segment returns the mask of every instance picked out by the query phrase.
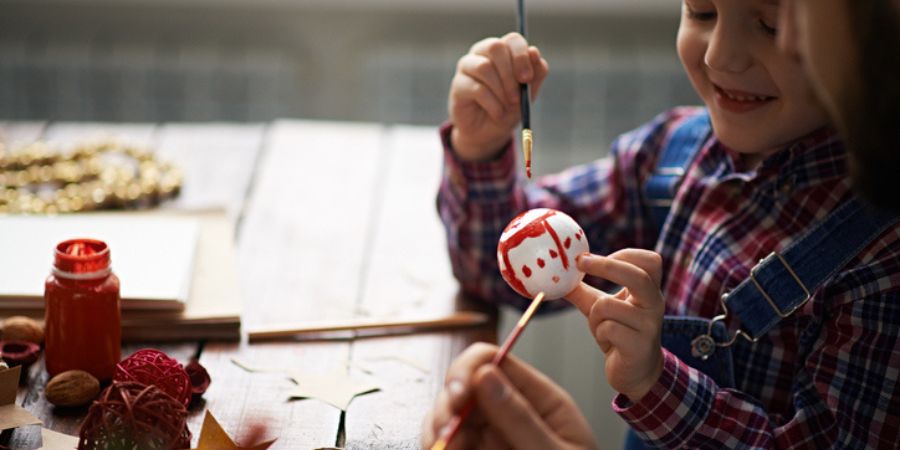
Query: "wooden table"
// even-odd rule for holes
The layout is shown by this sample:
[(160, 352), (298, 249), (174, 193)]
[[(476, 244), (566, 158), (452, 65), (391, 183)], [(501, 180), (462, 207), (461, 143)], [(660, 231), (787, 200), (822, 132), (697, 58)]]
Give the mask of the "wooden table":
[[(274, 322), (407, 314), (440, 315), (459, 307), (434, 201), (440, 170), (440, 144), (435, 128), (303, 121), (278, 121), (268, 124), (164, 124), (0, 123), (0, 135), (9, 143), (42, 139), (65, 145), (96, 136), (112, 136), (153, 148), (161, 158), (176, 162), (185, 171), (185, 185), (179, 198), (162, 207), (184, 209), (225, 207), (235, 228), (239, 278), (244, 305), (243, 328)], [(196, 443), (204, 411), (210, 409), (239, 444), (254, 422), (265, 422), (277, 449), (305, 449), (341, 447), (352, 449), (417, 449), (421, 422), (440, 388), (447, 365), (465, 346), (476, 340), (495, 340), (495, 320), (481, 328), (393, 337), (307, 343), (207, 343), (199, 359), (213, 377), (204, 402), (191, 408), (189, 423)], [(381, 391), (355, 398), (345, 412), (317, 400), (287, 400), (294, 385), (287, 377), (276, 374), (249, 374), (231, 363), (233, 356), (253, 365), (298, 368), (318, 375), (340, 370), (380, 386)], [(20, 389), (18, 402), (43, 420), (45, 427), (75, 435), (86, 410), (64, 411), (49, 406), (42, 394), (48, 376), (39, 362), (31, 368), (27, 386)], [(34, 425), (3, 434), (13, 448), (38, 448), (40, 429)], [(155, 346), (184, 362), (198, 349), (198, 343), (126, 345), (123, 355), (145, 346)]]

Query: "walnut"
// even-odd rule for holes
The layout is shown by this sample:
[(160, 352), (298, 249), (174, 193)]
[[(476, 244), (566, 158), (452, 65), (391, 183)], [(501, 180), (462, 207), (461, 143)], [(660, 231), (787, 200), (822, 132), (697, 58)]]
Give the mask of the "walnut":
[(34, 343), (40, 345), (43, 341), (44, 335), (43, 328), (36, 320), (23, 316), (13, 316), (3, 320), (2, 325), (1, 324), (3, 340), (10, 341), (24, 341)]
[(98, 380), (93, 376), (87, 372), (79, 370), (71, 370), (57, 374), (46, 385), (44, 393), (47, 400), (51, 403), (57, 406), (69, 407), (86, 405), (96, 398), (100, 391), (100, 385)]

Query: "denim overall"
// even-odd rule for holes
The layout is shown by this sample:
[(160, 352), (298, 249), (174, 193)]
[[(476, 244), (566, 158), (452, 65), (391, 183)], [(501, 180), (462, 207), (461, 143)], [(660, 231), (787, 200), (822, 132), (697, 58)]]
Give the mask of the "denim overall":
[[(873, 209), (855, 198), (833, 211), (780, 253), (773, 252), (751, 269), (750, 277), (722, 297), (723, 313), (711, 319), (691, 317), (665, 316), (662, 328), (662, 346), (687, 364), (709, 376), (722, 388), (735, 387), (733, 364), (730, 346), (740, 337), (754, 342), (779, 322), (803, 306), (817, 289), (900, 217)], [(704, 113), (687, 121), (676, 130), (663, 150), (655, 171), (646, 184), (644, 194), (660, 229), (668, 216), (669, 208), (682, 177), (707, 138), (711, 130), (708, 114)], [(650, 448), (633, 430), (627, 430), (625, 450), (640, 450)], [(730, 314), (738, 319), (742, 327), (730, 336), (722, 321)]]

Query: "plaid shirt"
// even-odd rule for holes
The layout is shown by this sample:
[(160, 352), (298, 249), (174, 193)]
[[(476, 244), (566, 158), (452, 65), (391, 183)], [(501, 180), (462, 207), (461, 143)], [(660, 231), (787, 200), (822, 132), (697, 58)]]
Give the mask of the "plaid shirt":
[[(450, 146), (450, 124), (440, 129), (445, 149), (444, 174), (438, 197), (438, 209), (447, 230), (450, 258), (456, 275), (467, 295), (524, 308), (528, 302), (509, 288), (498, 273), (495, 248), (503, 227), (519, 212), (536, 207), (556, 208), (569, 214), (585, 229), (593, 253), (605, 254), (627, 247), (655, 249), (663, 257), (665, 278), (662, 287), (668, 314), (711, 318), (721, 312), (720, 297), (748, 277), (753, 264), (770, 253), (784, 248), (807, 228), (854, 195), (849, 184), (845, 151), (830, 131), (819, 131), (768, 157), (753, 171), (741, 166), (740, 159), (711, 136), (682, 182), (671, 209), (669, 222), (659, 237), (642, 194), (642, 186), (655, 167), (656, 157), (671, 132), (699, 109), (679, 108), (662, 114), (641, 128), (624, 135), (613, 144), (612, 156), (525, 184), (517, 172), (516, 157), (512, 144), (494, 161), (474, 163), (457, 160)], [(733, 347), (736, 389), (719, 388), (714, 381), (664, 349), (664, 371), (655, 386), (637, 404), (620, 395), (613, 400), (613, 407), (639, 435), (654, 445), (666, 448), (900, 448), (900, 223), (879, 236), (834, 277), (817, 290), (805, 306), (754, 343), (740, 339)], [(727, 325), (733, 330), (740, 325), (733, 318)], [(552, 302), (548, 306), (560, 308), (567, 302)]]

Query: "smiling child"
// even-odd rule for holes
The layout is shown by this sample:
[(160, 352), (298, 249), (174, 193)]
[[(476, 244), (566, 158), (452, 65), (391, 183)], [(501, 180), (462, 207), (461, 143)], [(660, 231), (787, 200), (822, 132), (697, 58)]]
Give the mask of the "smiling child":
[[(582, 255), (577, 265), (590, 275), (625, 287), (611, 295), (585, 283), (566, 297), (583, 312), (605, 358), (605, 372), (611, 387), (620, 393), (612, 405), (632, 428), (628, 448), (846, 448), (896, 446), (898, 441), (898, 372), (900, 368), (900, 228), (896, 217), (863, 205), (851, 188), (845, 149), (837, 139), (797, 60), (777, 50), (777, 0), (685, 0), (677, 40), (678, 57), (706, 108), (674, 108), (614, 142), (610, 157), (526, 184), (518, 173), (511, 135), (519, 120), (517, 83), (530, 83), (536, 95), (550, 68), (537, 49), (516, 33), (477, 42), (459, 61), (449, 94), (449, 122), (440, 129), (445, 149), (444, 176), (438, 197), (455, 275), (467, 294), (487, 301), (525, 307), (529, 301), (516, 295), (500, 278), (494, 254), (503, 226), (520, 211), (540, 207), (563, 210), (583, 226), (595, 255)], [(449, 390), (439, 398), (424, 436), (437, 435), (465, 396), (482, 394), (476, 372), (490, 359), (464, 352), (448, 376)], [(480, 428), (471, 429), (466, 448), (489, 448), (492, 444), (524, 449), (515, 440), (528, 433), (485, 418)], [(529, 417), (542, 419), (544, 433), (554, 433), (553, 420), (536, 411)], [(557, 434), (559, 448), (576, 445)], [(506, 398), (514, 398), (517, 387), (508, 384)], [(572, 401), (560, 396), (558, 406)], [(535, 383), (552, 383), (534, 376)]]

